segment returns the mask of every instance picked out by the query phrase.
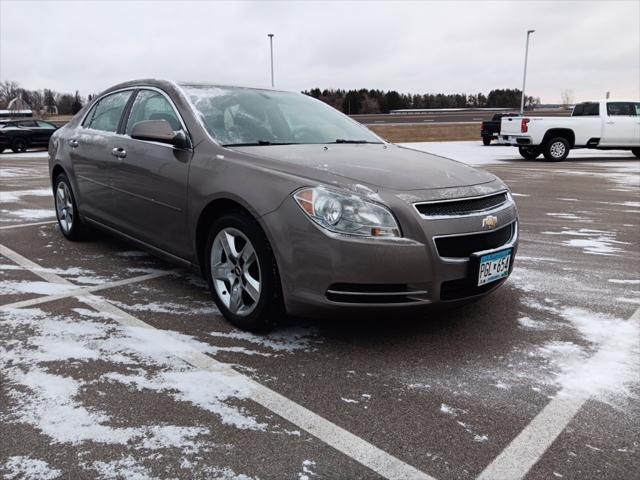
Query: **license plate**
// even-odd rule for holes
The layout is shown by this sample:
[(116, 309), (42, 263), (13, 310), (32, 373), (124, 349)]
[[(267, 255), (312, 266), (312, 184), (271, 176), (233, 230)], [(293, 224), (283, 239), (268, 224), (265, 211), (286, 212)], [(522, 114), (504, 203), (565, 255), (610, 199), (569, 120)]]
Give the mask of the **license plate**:
[(510, 248), (502, 251), (482, 256), (479, 263), (478, 286), (484, 285), (498, 280), (507, 277), (509, 274), (512, 251)]

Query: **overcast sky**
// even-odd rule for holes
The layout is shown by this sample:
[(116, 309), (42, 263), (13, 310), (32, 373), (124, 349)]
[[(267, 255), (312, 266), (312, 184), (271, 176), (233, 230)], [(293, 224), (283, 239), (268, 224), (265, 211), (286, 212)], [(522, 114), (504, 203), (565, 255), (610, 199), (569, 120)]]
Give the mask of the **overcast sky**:
[(314, 87), (394, 89), (403, 92), (487, 93), (492, 88), (521, 87), (526, 29), (535, 29), (530, 46), (527, 93), (542, 98), (543, 102), (559, 102), (562, 89), (572, 89), (575, 101), (602, 98), (608, 89), (617, 98), (640, 98), (640, 1), (522, 1), (308, 2), (285, 2), (89, 1), (85, 2), (0, 0), (0, 80), (13, 80), (30, 89), (52, 88), (57, 91), (95, 93), (123, 80), (151, 77), (263, 86), (270, 85), (268, 33), (274, 33), (276, 87), (297, 91)]

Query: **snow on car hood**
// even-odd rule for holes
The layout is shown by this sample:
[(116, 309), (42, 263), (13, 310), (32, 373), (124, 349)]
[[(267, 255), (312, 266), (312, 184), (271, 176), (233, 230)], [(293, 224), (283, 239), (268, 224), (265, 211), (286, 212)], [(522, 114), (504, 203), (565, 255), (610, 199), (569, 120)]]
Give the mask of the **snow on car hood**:
[(441, 157), (390, 144), (337, 144), (315, 145), (295, 145), (244, 147), (233, 147), (233, 149), (249, 155), (274, 161), (271, 165), (283, 171), (328, 183), (335, 183), (341, 177), (340, 183), (353, 183), (397, 191), (407, 191), (437, 189), (476, 185), (493, 181), (497, 177), (485, 171), (478, 170), (461, 163)]

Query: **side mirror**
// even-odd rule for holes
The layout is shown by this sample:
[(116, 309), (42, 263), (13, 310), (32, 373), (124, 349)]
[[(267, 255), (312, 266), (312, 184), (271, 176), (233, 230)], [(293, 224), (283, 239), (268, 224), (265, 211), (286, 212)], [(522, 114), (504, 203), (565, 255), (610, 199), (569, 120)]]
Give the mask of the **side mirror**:
[(186, 148), (190, 146), (189, 141), (185, 133), (181, 130), (177, 132), (173, 131), (171, 125), (165, 120), (147, 120), (138, 122), (134, 124), (131, 135), (132, 138), (140, 140), (153, 141), (170, 144), (182, 148)]

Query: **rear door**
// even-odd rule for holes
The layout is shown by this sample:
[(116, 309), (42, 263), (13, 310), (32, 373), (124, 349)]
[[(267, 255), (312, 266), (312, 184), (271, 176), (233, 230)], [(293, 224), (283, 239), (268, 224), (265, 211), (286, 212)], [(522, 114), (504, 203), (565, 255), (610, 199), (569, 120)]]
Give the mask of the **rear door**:
[(159, 90), (142, 88), (138, 91), (131, 105), (130, 111), (122, 133), (114, 145), (121, 155), (111, 172), (111, 179), (113, 190), (113, 204), (118, 213), (122, 228), (124, 232), (172, 254), (183, 258), (187, 257), (190, 250), (190, 237), (187, 230), (187, 187), (189, 163), (192, 156), (192, 149), (177, 148), (172, 145), (158, 142), (132, 139), (130, 135), (134, 125), (138, 122), (148, 120), (166, 120), (175, 132), (182, 130), (189, 135), (180, 116), (167, 95)]
[(615, 146), (630, 146), (640, 143), (637, 137), (637, 117), (634, 103), (630, 102), (607, 102), (603, 125), (603, 133), (600, 145)]
[(39, 145), (47, 146), (51, 136), (55, 131), (57, 127), (51, 123), (39, 120), (35, 120), (36, 126), (31, 128), (34, 133), (34, 141), (37, 141)]
[(110, 171), (116, 163), (116, 158), (112, 153), (115, 139), (126, 106), (132, 94), (133, 90), (126, 90), (107, 95), (99, 100), (88, 113), (83, 122), (67, 139), (75, 175), (79, 203), (78, 207), (81, 213), (111, 225), (117, 225), (118, 220), (113, 208), (110, 181)]

